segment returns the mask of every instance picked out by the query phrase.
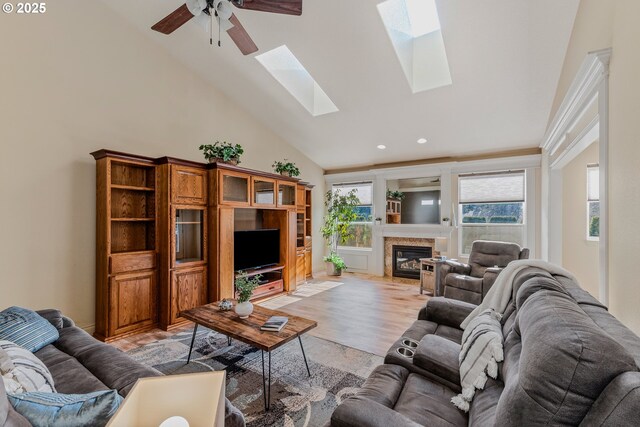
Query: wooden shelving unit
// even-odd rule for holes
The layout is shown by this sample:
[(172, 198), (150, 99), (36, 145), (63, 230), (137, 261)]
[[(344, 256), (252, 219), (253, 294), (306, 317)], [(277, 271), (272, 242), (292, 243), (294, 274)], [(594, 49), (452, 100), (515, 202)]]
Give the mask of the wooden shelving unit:
[(394, 199), (387, 199), (386, 208), (386, 217), (387, 215), (386, 222), (389, 224), (401, 224), (401, 201)]
[(96, 271), (96, 311), (95, 336), (103, 340), (124, 336), (154, 327), (158, 320), (157, 311), (156, 194), (156, 169), (153, 163), (144, 159), (126, 159), (108, 156), (104, 153), (94, 153), (97, 161), (97, 248)]

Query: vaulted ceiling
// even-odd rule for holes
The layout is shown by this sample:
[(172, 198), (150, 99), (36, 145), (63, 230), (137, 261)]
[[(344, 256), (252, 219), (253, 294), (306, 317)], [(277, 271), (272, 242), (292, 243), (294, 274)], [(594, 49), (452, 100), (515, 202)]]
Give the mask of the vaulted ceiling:
[[(260, 49), (255, 55), (243, 56), (226, 34), (222, 33), (222, 47), (210, 46), (208, 35), (196, 23), (188, 23), (168, 37), (150, 30), (151, 26), (184, 2), (178, 0), (103, 0), (142, 32), (165, 48), (177, 59), (193, 69), (318, 164), (327, 169), (455, 155), (477, 154), (538, 146), (546, 128), (579, 0), (436, 0), (453, 84), (413, 95), (376, 7), (381, 0), (305, 0), (301, 17), (242, 10), (234, 11)], [(314, 117), (274, 79), (254, 57), (284, 44), (289, 48), (336, 105), (340, 111)], [(427, 138), (427, 144), (416, 144), (417, 138)], [(382, 144), (386, 150), (375, 148)]]

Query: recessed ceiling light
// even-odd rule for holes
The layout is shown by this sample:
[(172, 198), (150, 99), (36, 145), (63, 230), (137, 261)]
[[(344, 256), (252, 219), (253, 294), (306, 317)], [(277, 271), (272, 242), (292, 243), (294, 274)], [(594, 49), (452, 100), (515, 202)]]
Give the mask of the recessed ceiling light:
[(421, 138), (417, 140), (418, 145), (419, 144), (423, 144), (427, 143), (427, 139), (423, 138)]
[(386, 148), (386, 146), (381, 144), (382, 145), (378, 145), (377, 148), (381, 150), (387, 149)]

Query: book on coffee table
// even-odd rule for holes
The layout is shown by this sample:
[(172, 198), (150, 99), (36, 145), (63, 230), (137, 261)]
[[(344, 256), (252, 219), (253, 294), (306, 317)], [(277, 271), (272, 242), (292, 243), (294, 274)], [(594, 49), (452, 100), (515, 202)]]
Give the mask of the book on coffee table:
[(261, 326), (261, 330), (266, 331), (270, 331), (279, 332), (286, 325), (288, 321), (288, 317), (282, 316), (272, 316)]

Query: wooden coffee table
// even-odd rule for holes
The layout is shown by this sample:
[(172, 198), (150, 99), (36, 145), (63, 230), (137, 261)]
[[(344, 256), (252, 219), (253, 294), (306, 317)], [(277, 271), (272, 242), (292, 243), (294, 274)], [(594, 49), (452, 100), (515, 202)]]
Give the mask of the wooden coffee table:
[[(271, 400), (271, 352), (281, 346), (297, 338), (300, 344), (304, 361), (309, 376), (311, 376), (302, 341), (300, 336), (318, 325), (312, 320), (290, 315), (286, 313), (254, 305), (254, 312), (246, 319), (241, 319), (233, 310), (225, 311), (220, 310), (216, 302), (181, 312), (180, 316), (195, 323), (187, 362), (189, 364), (198, 326), (202, 326), (227, 336), (230, 345), (232, 338), (261, 349), (264, 398), (265, 409), (269, 411)], [(261, 331), (260, 327), (272, 316), (288, 316), (288, 322), (280, 332), (273, 332)], [(264, 352), (268, 352), (268, 380), (265, 372)]]

